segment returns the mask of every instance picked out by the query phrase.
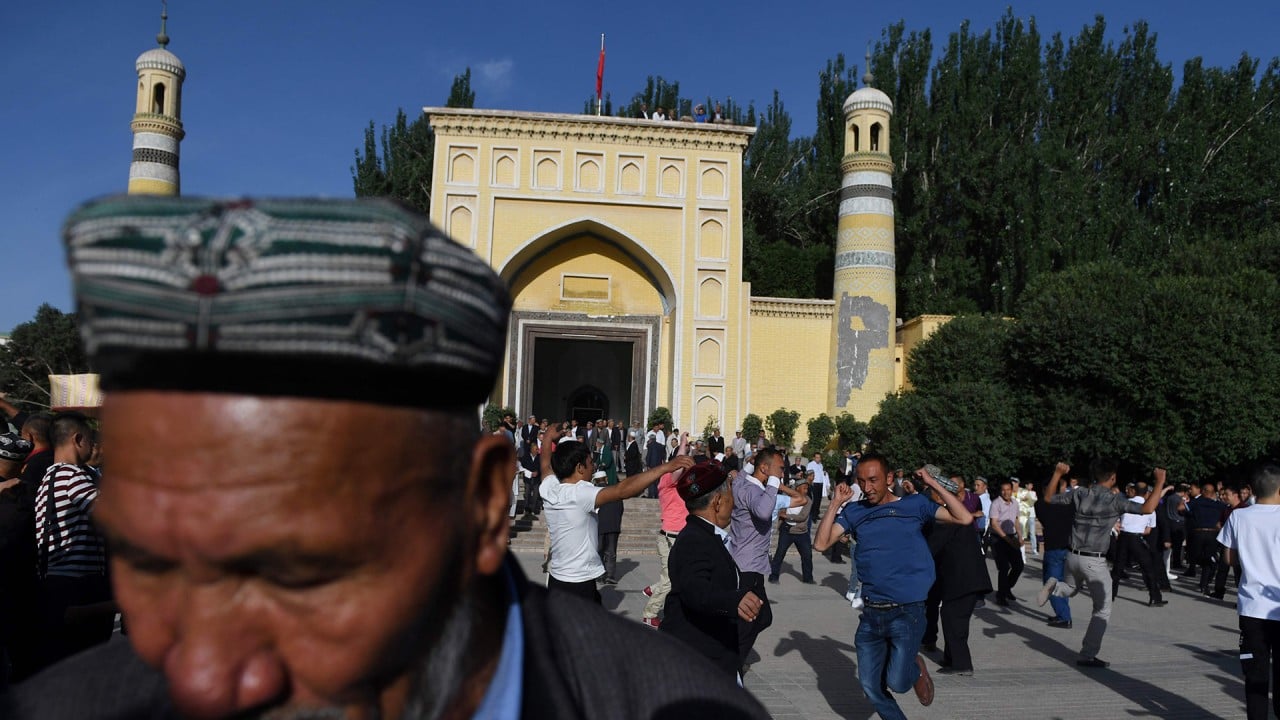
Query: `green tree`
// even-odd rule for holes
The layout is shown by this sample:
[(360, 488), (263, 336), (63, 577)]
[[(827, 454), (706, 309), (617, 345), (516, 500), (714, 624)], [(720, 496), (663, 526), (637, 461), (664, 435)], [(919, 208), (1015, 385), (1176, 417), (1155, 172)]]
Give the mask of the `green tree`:
[(845, 450), (860, 451), (868, 436), (868, 427), (866, 423), (857, 420), (852, 414), (846, 412), (840, 414), (835, 420), (836, 431), (838, 447), (841, 451)]
[(1005, 363), (1011, 322), (1001, 318), (981, 315), (961, 315), (950, 320), (914, 349), (907, 361), (908, 377), (915, 389), (921, 391), (938, 389), (957, 382), (987, 382), (1001, 384), (1007, 383)]
[(50, 403), (49, 375), (87, 373), (90, 369), (79, 334), (75, 315), (62, 312), (48, 304), (42, 304), (31, 321), (20, 324), (13, 329), (8, 342), (0, 347), (0, 388), (12, 403), (48, 408)]
[(654, 409), (648, 416), (645, 427), (646, 430), (650, 429), (659, 422), (663, 423), (667, 433), (669, 433), (675, 429), (672, 415), (669, 409), (665, 407), (659, 406)]
[(898, 467), (915, 468), (927, 462), (937, 464), (946, 472), (958, 472), (970, 478), (980, 474), (1007, 475), (1020, 467), (1019, 462), (1014, 395), (1007, 386), (985, 383), (964, 382), (951, 384), (927, 393), (909, 392), (887, 398), (870, 424), (871, 448), (887, 456)]
[[(355, 197), (390, 197), (404, 202), (425, 214), (429, 214), (434, 160), (434, 138), (427, 116), (419, 114), (411, 122), (403, 109), (398, 109), (395, 121), (390, 127), (382, 126), (380, 155), (373, 121), (365, 128), (363, 148), (355, 150), (355, 163), (351, 168)], [(469, 108), (474, 106), (475, 93), (470, 88), (470, 67), (455, 77), (445, 107)]]
[(1280, 285), (1275, 274), (1253, 268), (1212, 275), (1153, 274), (1112, 263), (1089, 264), (1047, 277), (1030, 289), (1011, 338), (1011, 367), (1016, 369), (1016, 381), (1025, 388), (1026, 426), (1023, 438), (1028, 450), (1040, 453), (1039, 462), (1053, 459), (1052, 454), (1080, 458), (1102, 453), (1128, 459), (1140, 465), (1168, 467), (1180, 477), (1203, 478), (1259, 457), (1273, 448), (1280, 433), (1280, 419), (1273, 410), (1280, 401), (1280, 323), (1273, 308), (1280, 307)]
[(742, 419), (742, 434), (749, 444), (755, 444), (763, 427), (763, 421), (761, 417), (753, 413), (749, 413)]
[(446, 101), (446, 107), (453, 108), (474, 108), (475, 94), (471, 87), (471, 71), (468, 66), (463, 73), (455, 76), (452, 83), (449, 95)]
[(822, 413), (806, 421), (807, 437), (803, 451), (804, 456), (810, 456), (818, 452), (822, 452), (827, 449), (832, 437), (836, 434), (836, 423), (827, 413)]
[(795, 432), (799, 424), (800, 414), (796, 411), (789, 411), (784, 408), (780, 408), (769, 415), (765, 420), (765, 427), (769, 437), (776, 446), (782, 449), (788, 449), (792, 447), (795, 437)]
[(895, 467), (918, 467), (926, 462), (930, 454), (925, 446), (924, 429), (927, 419), (925, 396), (913, 391), (886, 397), (869, 423), (868, 432), (869, 439), (868, 450), (884, 455)]
[(484, 408), (482, 414), (482, 425), (487, 432), (495, 432), (502, 423), (503, 419), (506, 415), (510, 415), (514, 418), (516, 417), (514, 409), (510, 407), (502, 407), (490, 402)]

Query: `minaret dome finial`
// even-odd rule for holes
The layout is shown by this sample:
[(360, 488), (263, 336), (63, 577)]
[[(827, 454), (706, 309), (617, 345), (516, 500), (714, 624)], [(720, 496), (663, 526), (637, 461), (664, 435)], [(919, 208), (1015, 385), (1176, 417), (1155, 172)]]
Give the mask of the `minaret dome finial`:
[(871, 71), (871, 60), (870, 43), (868, 43), (867, 50), (865, 57), (866, 61), (865, 66), (865, 73), (862, 79), (865, 86), (870, 87), (874, 81), (874, 77)]
[(167, 0), (162, 0), (161, 29), (156, 38), (160, 47), (165, 48), (169, 41), (169, 37), (166, 32), (167, 16)]

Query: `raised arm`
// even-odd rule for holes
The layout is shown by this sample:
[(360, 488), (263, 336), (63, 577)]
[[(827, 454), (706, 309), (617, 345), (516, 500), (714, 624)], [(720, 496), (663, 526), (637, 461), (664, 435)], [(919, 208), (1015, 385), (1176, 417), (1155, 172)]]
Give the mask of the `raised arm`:
[(935, 521), (965, 525), (973, 523), (973, 516), (970, 512), (956, 496), (942, 487), (930, 473), (921, 468), (915, 475), (927, 486), (934, 491), (943, 502), (943, 507), (939, 507), (935, 514)]
[(559, 424), (547, 428), (545, 432), (540, 454), (540, 462), (541, 478), (547, 478), (553, 476), (554, 472), (552, 468), (551, 459), (554, 453), (559, 439), (564, 434)]
[(1043, 499), (1047, 503), (1058, 493), (1062, 480), (1070, 470), (1070, 466), (1064, 462), (1059, 461), (1056, 465), (1052, 476), (1045, 490), (1045, 495)]
[(596, 495), (595, 504), (597, 508), (610, 502), (627, 499), (638, 496), (650, 485), (658, 480), (667, 473), (682, 472), (695, 464), (691, 456), (684, 455), (677, 455), (670, 461), (647, 471), (628, 477), (616, 485), (605, 487)]
[(1155, 484), (1149, 496), (1144, 503), (1142, 507), (1143, 514), (1149, 514), (1155, 511), (1160, 501), (1167, 474), (1166, 469), (1157, 467), (1153, 472), (1153, 476), (1155, 480)]
[(775, 513), (775, 501), (779, 492), (780, 486), (771, 482), (762, 490), (756, 487), (749, 480), (744, 480), (745, 484), (744, 493), (748, 496), (747, 509), (755, 519), (760, 520), (772, 521)]
[(831, 509), (822, 518), (813, 541), (814, 548), (821, 552), (830, 548), (845, 532), (844, 528), (835, 523), (835, 518), (840, 514), (839, 509), (842, 505), (852, 499), (853, 491), (849, 485), (841, 484), (836, 486), (831, 503)]

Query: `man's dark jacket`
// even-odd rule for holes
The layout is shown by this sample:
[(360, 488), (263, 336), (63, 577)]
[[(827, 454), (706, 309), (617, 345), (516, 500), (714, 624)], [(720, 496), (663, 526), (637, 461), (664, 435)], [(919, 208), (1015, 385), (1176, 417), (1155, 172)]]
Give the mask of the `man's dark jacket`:
[[(584, 600), (530, 584), (513, 560), (508, 562), (520, 593), (524, 634), (523, 683), (521, 719), (629, 718), (663, 720), (682, 718), (769, 718), (766, 710), (751, 696), (683, 645), (634, 621), (626, 620)], [(163, 676), (144, 665), (124, 639), (116, 637), (109, 643), (69, 659), (18, 686), (8, 697), (0, 696), (0, 718), (7, 720), (167, 720), (177, 717), (169, 707)]]
[(950, 600), (972, 593), (990, 594), (992, 589), (982, 549), (977, 535), (971, 525), (935, 522), (929, 524), (927, 543), (935, 562), (936, 577), (934, 590), (939, 600)]
[(684, 641), (725, 671), (730, 678), (735, 678), (739, 667), (738, 605), (748, 589), (740, 587), (738, 571), (733, 559), (710, 523), (691, 514), (671, 548), (668, 563), (671, 590), (666, 599), (664, 617), (660, 629)]

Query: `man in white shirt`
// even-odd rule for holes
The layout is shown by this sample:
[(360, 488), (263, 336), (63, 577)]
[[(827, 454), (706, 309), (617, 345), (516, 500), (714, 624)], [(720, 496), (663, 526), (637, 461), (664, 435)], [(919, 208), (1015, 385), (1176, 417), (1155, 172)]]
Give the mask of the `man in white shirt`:
[(806, 472), (812, 475), (812, 480), (809, 492), (810, 497), (813, 501), (813, 505), (809, 515), (811, 521), (816, 522), (819, 518), (823, 497), (830, 497), (829, 477), (822, 463), (822, 456), (820, 452), (814, 454), (812, 459), (806, 466)]
[(1239, 623), (1241, 628), (1240, 657), (1244, 678), (1247, 717), (1251, 720), (1268, 718), (1268, 694), (1271, 694), (1270, 710), (1280, 716), (1280, 688), (1269, 686), (1280, 668), (1280, 554), (1276, 550), (1280, 545), (1280, 465), (1267, 463), (1254, 473), (1251, 483), (1255, 504), (1232, 511), (1216, 540), (1226, 548), (1226, 563), (1238, 562), (1242, 569), (1238, 592)]
[(745, 458), (747, 449), (747, 443), (746, 439), (742, 437), (742, 432), (740, 430), (735, 432), (735, 437), (732, 443), (732, 448), (736, 456), (740, 458)]
[[(1121, 532), (1116, 543), (1116, 555), (1112, 570), (1112, 601), (1117, 598), (1121, 574), (1127, 567), (1129, 560), (1137, 560), (1149, 593), (1149, 606), (1163, 606), (1169, 604), (1163, 600), (1156, 575), (1154, 560), (1146, 543), (1146, 538), (1156, 527), (1156, 517), (1154, 513), (1147, 515), (1126, 513), (1120, 517)], [(1146, 500), (1145, 496), (1135, 495), (1128, 501), (1142, 505)], [(1149, 487), (1146, 492), (1150, 493)]]
[(601, 604), (601, 597), (594, 582), (605, 573), (598, 551), (597, 508), (604, 504), (637, 496), (665, 473), (694, 466), (691, 458), (683, 456), (607, 487), (596, 487), (591, 481), (595, 468), (591, 450), (584, 443), (573, 441), (557, 443), (561, 430), (549, 429), (545, 435), (541, 461), (543, 478), (539, 488), (551, 547), (548, 568), (548, 587), (570, 593)]

